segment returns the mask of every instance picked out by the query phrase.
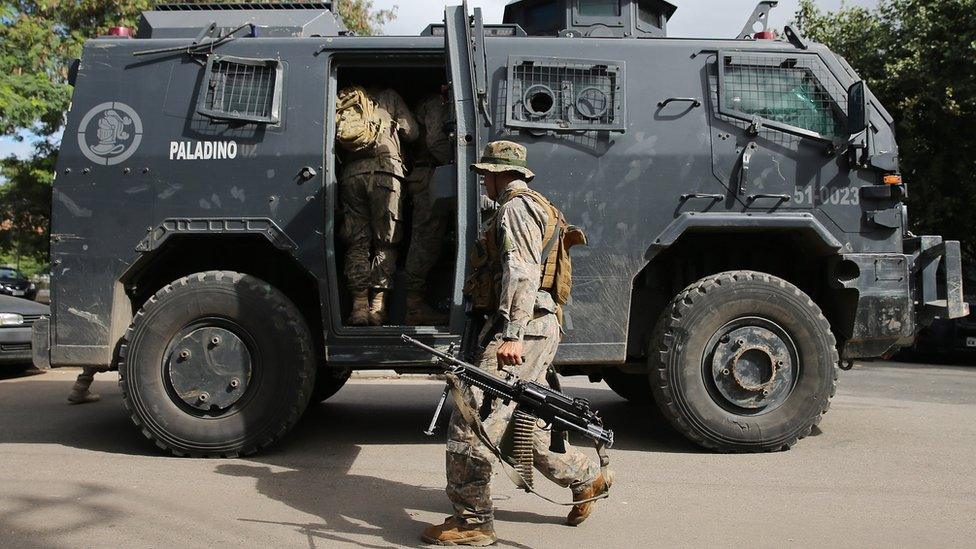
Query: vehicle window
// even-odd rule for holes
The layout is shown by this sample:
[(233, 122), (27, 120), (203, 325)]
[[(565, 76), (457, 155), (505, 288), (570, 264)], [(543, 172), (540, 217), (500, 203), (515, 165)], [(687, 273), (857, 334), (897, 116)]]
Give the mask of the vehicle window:
[(726, 56), (723, 68), (723, 88), (721, 92), (723, 111), (728, 111), (749, 117), (756, 116), (766, 120), (798, 128), (826, 138), (838, 137), (844, 134), (845, 121), (842, 107), (827, 88), (818, 74), (816, 64), (810, 60), (755, 58), (738, 61)]
[(620, 0), (578, 0), (577, 9), (579, 15), (596, 17), (603, 16), (620, 16), (621, 12), (620, 4)]
[(556, 3), (549, 2), (529, 7), (526, 12), (527, 26), (532, 28), (526, 28), (527, 32), (532, 32), (536, 29), (548, 29), (558, 25), (561, 13), (560, 6)]
[(10, 279), (13, 278), (20, 278), (19, 273), (12, 269), (0, 268), (0, 278)]
[(202, 115), (217, 119), (276, 124), (280, 121), (280, 109), (282, 85), (282, 67), (280, 61), (227, 57), (213, 55), (208, 61), (205, 84), (200, 96), (198, 110)]
[(592, 130), (597, 131), (623, 131), (625, 127), (625, 64), (620, 62), (605, 62), (585, 60), (520, 57), (511, 57), (509, 67), (506, 124), (511, 127), (560, 131)]
[(639, 22), (646, 26), (649, 25), (658, 28), (663, 28), (662, 17), (660, 13), (651, 9), (646, 4), (640, 4), (638, 8), (638, 18)]

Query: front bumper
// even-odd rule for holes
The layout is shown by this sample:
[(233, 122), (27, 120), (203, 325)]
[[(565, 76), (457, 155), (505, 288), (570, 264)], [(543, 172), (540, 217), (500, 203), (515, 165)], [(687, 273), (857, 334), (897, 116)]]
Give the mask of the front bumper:
[(906, 239), (903, 254), (846, 254), (838, 257), (832, 269), (831, 286), (844, 290), (856, 290), (857, 304), (845, 339), (842, 356), (846, 360), (858, 358), (874, 358), (889, 355), (899, 348), (912, 345), (920, 329), (939, 319), (954, 319), (969, 315), (969, 307), (963, 297), (960, 244), (954, 241), (944, 242), (941, 237), (922, 236)]
[(42, 369), (51, 369), (50, 346), (50, 318), (42, 318), (35, 321), (33, 325), (31, 337), (32, 341), (32, 358), (35, 368)]
[(29, 363), (32, 361), (31, 338), (31, 328), (25, 327), (23, 328), (4, 328), (0, 329), (0, 365), (19, 364)]
[(938, 319), (950, 320), (969, 316), (969, 307), (964, 298), (963, 289), (961, 251), (960, 243), (956, 241), (944, 241), (939, 236), (922, 236), (905, 239), (905, 251), (912, 257), (911, 272), (913, 280), (912, 296), (917, 310), (916, 314), (919, 325), (926, 326)]

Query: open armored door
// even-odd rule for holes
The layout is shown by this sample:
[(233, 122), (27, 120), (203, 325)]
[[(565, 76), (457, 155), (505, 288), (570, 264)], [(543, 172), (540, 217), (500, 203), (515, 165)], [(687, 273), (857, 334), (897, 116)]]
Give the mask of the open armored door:
[[(481, 8), (476, 8), (470, 17), (466, 0), (461, 6), (448, 6), (445, 10), (445, 45), (447, 77), (455, 110), (456, 128), (454, 132), (456, 181), (458, 212), (458, 248), (455, 291), (455, 304), (463, 301), (462, 290), (466, 274), (468, 251), (476, 239), (479, 225), (480, 193), (477, 174), (469, 170), (469, 166), (476, 162), (482, 146), (485, 133), (483, 129), (491, 124), (489, 102), (483, 26)], [(455, 325), (460, 319), (453, 317), (451, 325)], [(462, 312), (455, 308), (455, 314)]]

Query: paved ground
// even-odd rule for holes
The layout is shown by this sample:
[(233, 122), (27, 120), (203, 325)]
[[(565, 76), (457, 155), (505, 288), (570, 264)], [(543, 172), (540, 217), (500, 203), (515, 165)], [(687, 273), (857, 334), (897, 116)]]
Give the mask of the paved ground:
[[(82, 408), (63, 404), (76, 371), (55, 372), (0, 381), (0, 546), (78, 547), (99, 546), (146, 547), (235, 545), (293, 547), (416, 546), (421, 527), (449, 514), (443, 490), (443, 445), (421, 434), (442, 386), (428, 381), (355, 380), (327, 404), (314, 407), (297, 430), (272, 452), (252, 459), (225, 461), (180, 459), (160, 456), (123, 416), (114, 376), (105, 375), (96, 383), (105, 400)], [(497, 527), (504, 547), (742, 546), (759, 547), (973, 546), (976, 535), (976, 368), (922, 367), (888, 364), (842, 373), (840, 393), (821, 430), (789, 452), (766, 455), (730, 456), (701, 453), (666, 431), (646, 424), (646, 411), (623, 402), (603, 386), (569, 383), (571, 391), (591, 399), (617, 433), (618, 445), (612, 456), (619, 478), (611, 500), (601, 503), (592, 520), (575, 529), (560, 525), (565, 511), (516, 491), (504, 477), (496, 480)]]

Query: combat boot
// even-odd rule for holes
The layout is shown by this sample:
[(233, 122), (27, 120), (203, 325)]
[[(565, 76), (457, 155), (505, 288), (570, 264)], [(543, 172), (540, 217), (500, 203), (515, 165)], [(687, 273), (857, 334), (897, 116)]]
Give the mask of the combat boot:
[[(608, 469), (606, 479), (602, 472), (590, 483), (581, 488), (573, 490), (574, 501), (582, 501), (602, 495), (608, 491), (613, 481), (613, 474)], [(577, 526), (587, 519), (591, 514), (596, 501), (592, 501), (584, 503), (578, 504), (573, 507), (567, 518), (567, 524), (573, 526)]]
[(353, 292), (353, 301), (352, 310), (347, 321), (347, 325), (358, 326), (365, 326), (369, 324), (370, 320), (369, 299), (368, 290), (362, 290)]
[(411, 326), (443, 326), (448, 324), (448, 314), (437, 311), (428, 305), (425, 300), (423, 294), (415, 292), (410, 292), (407, 297), (407, 306), (406, 325)]
[(100, 395), (90, 392), (90, 386), (92, 382), (92, 375), (81, 374), (75, 383), (67, 399), (70, 404), (83, 404), (96, 402), (100, 400)]
[(373, 295), (368, 314), (369, 324), (373, 326), (381, 326), (385, 323), (387, 314), (386, 305), (388, 291), (382, 290), (376, 290)]
[(497, 540), (492, 524), (468, 525), (461, 523), (453, 516), (447, 518), (443, 524), (429, 526), (422, 534), (422, 540), (426, 543), (445, 546), (487, 546), (495, 544)]

